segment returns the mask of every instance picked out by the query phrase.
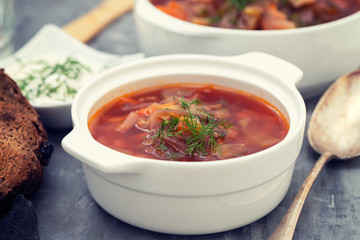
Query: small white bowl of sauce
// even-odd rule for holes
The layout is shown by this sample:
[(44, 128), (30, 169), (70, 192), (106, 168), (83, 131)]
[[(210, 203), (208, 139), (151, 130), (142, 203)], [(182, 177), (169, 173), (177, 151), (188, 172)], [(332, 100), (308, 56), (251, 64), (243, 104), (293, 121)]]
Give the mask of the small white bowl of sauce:
[(12, 55), (4, 59), (0, 59), (0, 65), (10, 77), (16, 81), (24, 94), (39, 114), (43, 123), (46, 128), (57, 129), (72, 128), (71, 111), (71, 106), (75, 93), (95, 75), (101, 71), (114, 65), (138, 59), (143, 57), (142, 53), (123, 56), (110, 54), (98, 51), (79, 41), (66, 33), (60, 28), (54, 25), (48, 24), (41, 28), (28, 43)]
[(44, 124), (47, 128), (58, 129), (70, 128), (72, 126), (70, 109), (73, 100), (77, 91), (89, 81), (92, 76), (100, 71), (99, 65), (79, 56), (40, 55), (40, 56), (28, 59), (24, 59), (16, 58), (16, 62), (7, 68), (7, 72), (16, 82), (24, 95), (39, 114)]

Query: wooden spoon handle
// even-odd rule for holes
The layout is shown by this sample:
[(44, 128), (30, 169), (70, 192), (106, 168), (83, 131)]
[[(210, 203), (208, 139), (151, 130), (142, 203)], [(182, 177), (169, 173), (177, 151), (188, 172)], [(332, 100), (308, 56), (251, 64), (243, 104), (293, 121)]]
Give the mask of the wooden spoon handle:
[(335, 156), (331, 153), (325, 151), (320, 157), (310, 171), (302, 185), (293, 202), (279, 225), (273, 233), (268, 240), (288, 240), (292, 239), (296, 226), (298, 219), (306, 198), (312, 186), (320, 172), (327, 162)]
[(109, 24), (119, 17), (123, 14), (132, 9), (134, 5), (134, 0), (104, 0), (96, 7), (86, 14), (78, 18), (64, 26), (63, 30), (79, 40), (86, 43), (90, 40), (99, 32)]

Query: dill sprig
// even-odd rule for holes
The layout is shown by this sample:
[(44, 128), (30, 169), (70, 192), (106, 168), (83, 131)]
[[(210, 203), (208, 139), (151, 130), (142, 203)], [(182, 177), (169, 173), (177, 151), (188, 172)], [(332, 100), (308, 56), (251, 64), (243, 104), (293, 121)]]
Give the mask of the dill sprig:
[(253, 3), (257, 0), (229, 0), (232, 5), (236, 7), (239, 11), (243, 10), (248, 4)]
[(200, 111), (204, 116), (201, 117), (195, 114), (190, 106), (197, 105), (201, 102), (198, 99), (188, 103), (183, 97), (178, 104), (188, 113), (177, 117), (170, 115), (169, 120), (162, 120), (159, 130), (153, 137), (159, 139), (160, 143), (156, 149), (159, 150), (169, 158), (171, 159), (181, 157), (183, 154), (173, 153), (177, 156), (167, 153), (168, 147), (165, 146), (164, 137), (178, 137), (180, 136), (185, 139), (186, 145), (186, 154), (193, 156), (197, 153), (200, 157), (206, 155), (211, 151), (215, 153), (217, 152), (221, 153), (221, 146), (218, 140), (224, 137), (224, 131), (230, 128), (233, 125), (224, 119), (219, 120), (213, 115), (204, 111)]

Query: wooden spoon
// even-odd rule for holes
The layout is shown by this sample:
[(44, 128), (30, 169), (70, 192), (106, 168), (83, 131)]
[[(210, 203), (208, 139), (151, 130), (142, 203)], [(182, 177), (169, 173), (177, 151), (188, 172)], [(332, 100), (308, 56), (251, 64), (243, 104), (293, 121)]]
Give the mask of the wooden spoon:
[(92, 39), (93, 37), (107, 26), (116, 19), (133, 8), (134, 4), (134, 0), (104, 0), (97, 6), (89, 12), (64, 26), (63, 30), (71, 35), (77, 39), (85, 43)]
[(310, 144), (321, 156), (310, 171), (294, 200), (280, 224), (269, 239), (274, 240), (292, 239), (299, 216), (306, 198), (313, 184), (321, 170), (327, 162), (333, 159), (345, 160), (360, 155), (360, 69), (342, 77), (332, 84), (322, 97), (316, 106), (309, 123), (308, 136)]

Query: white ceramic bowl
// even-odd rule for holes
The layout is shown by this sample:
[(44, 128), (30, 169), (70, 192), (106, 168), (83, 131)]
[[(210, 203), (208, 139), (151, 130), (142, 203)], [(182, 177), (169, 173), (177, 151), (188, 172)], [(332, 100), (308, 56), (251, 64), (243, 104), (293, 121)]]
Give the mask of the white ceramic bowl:
[(203, 26), (194, 24), (177, 19), (160, 11), (147, 0), (136, 0), (134, 13), (140, 46), (147, 56), (180, 53), (196, 53), (220, 55), (232, 55), (241, 54), (252, 51), (259, 51), (268, 53), (286, 60), (298, 66), (304, 73), (304, 78), (297, 86), (304, 97), (310, 97), (325, 89), (336, 78), (360, 66), (360, 12), (339, 20), (315, 26), (286, 30), (256, 31), (227, 29)]
[[(148, 58), (134, 63), (116, 67), (100, 75), (89, 85), (80, 90), (76, 96), (72, 108), (74, 128), (62, 141), (63, 149), (83, 162), (84, 171), (90, 192), (99, 205), (114, 216), (124, 221), (142, 228), (166, 233), (181, 234), (202, 234), (218, 232), (236, 228), (250, 223), (264, 216), (276, 207), (287, 192), (291, 179), (296, 159), (302, 146), (306, 115), (304, 101), (294, 85), (302, 78), (302, 72), (296, 67), (278, 58), (262, 53), (251, 53), (234, 57), (219, 57), (207, 55), (172, 55)], [(158, 85), (181, 82), (202, 83), (212, 83), (253, 93), (275, 105), (286, 117), (290, 124), (289, 132), (283, 141), (263, 151), (243, 157), (225, 160), (202, 162), (177, 162), (142, 158), (128, 155), (108, 148), (93, 139), (88, 128), (88, 121), (95, 112), (105, 104), (120, 95), (131, 91)]]

